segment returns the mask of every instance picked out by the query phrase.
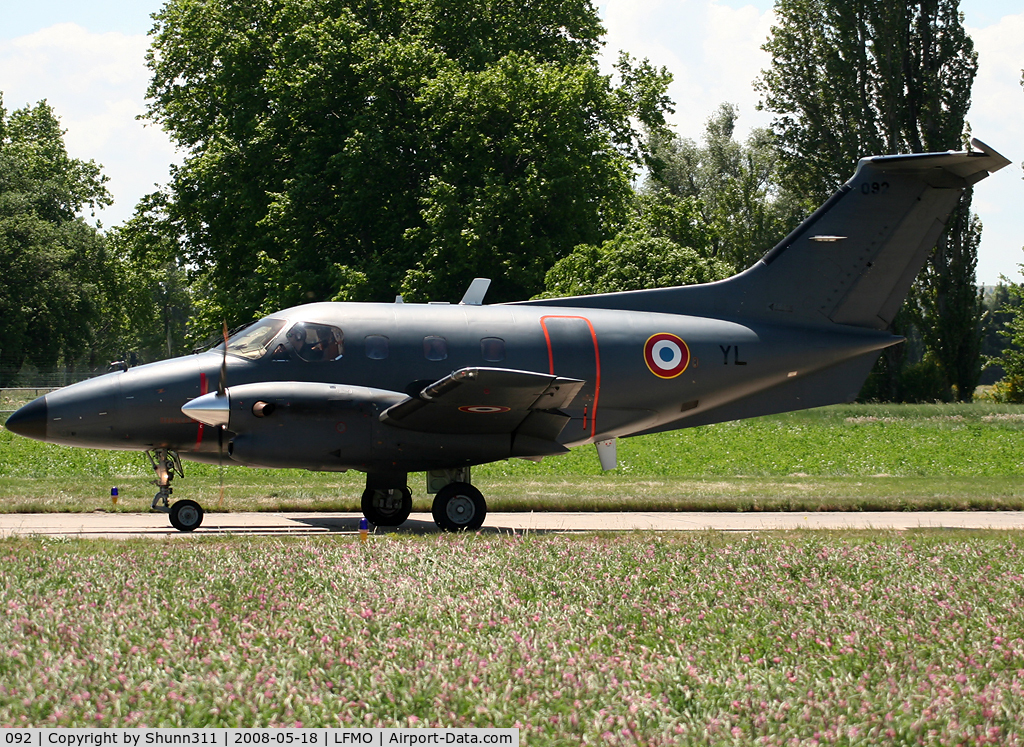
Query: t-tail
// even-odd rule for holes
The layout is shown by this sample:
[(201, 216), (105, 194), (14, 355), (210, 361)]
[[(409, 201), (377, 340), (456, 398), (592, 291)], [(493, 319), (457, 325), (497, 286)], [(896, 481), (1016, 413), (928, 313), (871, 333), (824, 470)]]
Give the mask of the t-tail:
[(618, 309), (770, 321), (803, 325), (843, 325), (880, 330), (887, 330), (965, 189), (1011, 162), (977, 139), (972, 141), (973, 151), (869, 157), (861, 160), (853, 177), (804, 222), (748, 270), (725, 280), (708, 284), (538, 301), (546, 305)]

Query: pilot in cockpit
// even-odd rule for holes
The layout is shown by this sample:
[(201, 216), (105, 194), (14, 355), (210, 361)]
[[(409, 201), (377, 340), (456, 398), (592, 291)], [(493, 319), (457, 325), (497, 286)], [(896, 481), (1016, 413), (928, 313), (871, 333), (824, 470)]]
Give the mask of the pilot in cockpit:
[(339, 360), (343, 353), (344, 338), (341, 330), (335, 327), (324, 325), (314, 325), (300, 322), (296, 324), (287, 332), (285, 342), (279, 344), (272, 354), (274, 360), (286, 360), (294, 355), (302, 360), (311, 361)]
[(288, 333), (287, 337), (296, 353), (301, 359), (308, 361), (317, 361), (323, 359), (323, 346), (318, 339), (316, 330), (300, 323), (295, 325)]

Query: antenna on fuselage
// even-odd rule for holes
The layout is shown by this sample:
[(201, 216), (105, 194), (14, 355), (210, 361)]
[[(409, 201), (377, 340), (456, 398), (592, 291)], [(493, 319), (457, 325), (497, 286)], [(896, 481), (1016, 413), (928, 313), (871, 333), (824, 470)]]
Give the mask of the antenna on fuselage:
[(462, 305), (482, 305), (484, 297), (491, 283), (491, 279), (487, 278), (474, 278), (459, 304)]

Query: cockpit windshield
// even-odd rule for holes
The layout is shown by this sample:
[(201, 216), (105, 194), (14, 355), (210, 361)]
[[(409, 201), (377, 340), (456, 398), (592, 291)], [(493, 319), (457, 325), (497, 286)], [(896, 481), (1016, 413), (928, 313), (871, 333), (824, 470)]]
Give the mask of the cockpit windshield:
[(269, 345), (285, 325), (285, 320), (267, 318), (253, 324), (234, 335), (228, 341), (227, 352), (235, 354), (253, 360), (260, 358), (265, 354)]

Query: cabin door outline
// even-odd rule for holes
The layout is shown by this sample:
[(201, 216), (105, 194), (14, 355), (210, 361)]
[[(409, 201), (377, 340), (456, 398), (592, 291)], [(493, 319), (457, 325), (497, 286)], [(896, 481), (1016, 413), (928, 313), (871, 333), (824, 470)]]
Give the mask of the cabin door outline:
[[(598, 339), (592, 322), (586, 317), (574, 315), (545, 315), (540, 319), (548, 354), (549, 374), (556, 375), (556, 361), (560, 368), (557, 375), (585, 379), (587, 383), (576, 397), (583, 402), (583, 430), (589, 432), (591, 438), (595, 437), (597, 430), (598, 406), (601, 382), (601, 365)], [(590, 361), (591, 350), (593, 357)]]

